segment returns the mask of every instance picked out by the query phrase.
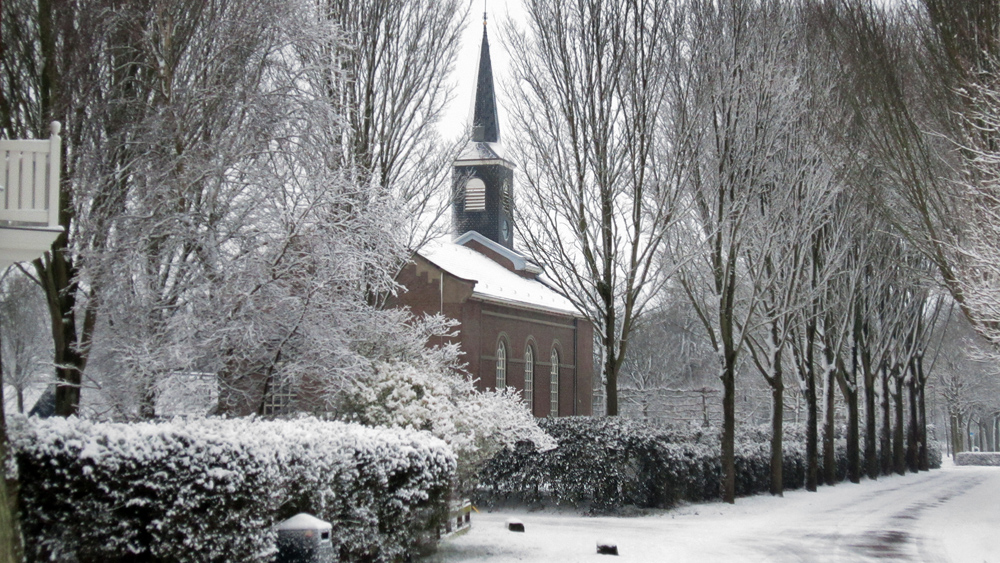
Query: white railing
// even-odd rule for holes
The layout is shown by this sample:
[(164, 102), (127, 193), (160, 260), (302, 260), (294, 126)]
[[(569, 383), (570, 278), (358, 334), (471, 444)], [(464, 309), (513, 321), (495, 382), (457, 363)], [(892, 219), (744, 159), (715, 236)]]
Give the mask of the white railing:
[(9, 226), (24, 227), (59, 227), (59, 189), (61, 142), (60, 132), (61, 124), (56, 121), (50, 124), (51, 137), (47, 140), (0, 140), (0, 227), (5, 221)]

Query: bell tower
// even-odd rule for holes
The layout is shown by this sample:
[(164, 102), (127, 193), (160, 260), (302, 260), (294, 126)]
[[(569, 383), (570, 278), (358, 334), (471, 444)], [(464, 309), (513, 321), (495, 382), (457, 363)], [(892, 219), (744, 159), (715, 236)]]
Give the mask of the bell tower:
[(509, 249), (513, 249), (514, 220), (513, 181), (514, 164), (504, 158), (501, 142), (485, 15), (484, 28), (480, 53), (475, 96), (472, 111), (472, 128), (470, 140), (454, 164), (452, 201), (453, 233), (456, 238), (470, 231), (475, 231)]

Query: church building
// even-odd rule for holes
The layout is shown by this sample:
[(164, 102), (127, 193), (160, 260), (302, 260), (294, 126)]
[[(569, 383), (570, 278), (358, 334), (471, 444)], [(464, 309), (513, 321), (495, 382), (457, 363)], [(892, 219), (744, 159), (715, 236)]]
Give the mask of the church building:
[(469, 371), (480, 388), (511, 388), (518, 389), (536, 417), (583, 415), (592, 414), (593, 378), (593, 327), (567, 300), (543, 281), (541, 268), (515, 249), (513, 184), (515, 164), (505, 159), (500, 134), (487, 32), (484, 26), (473, 112), (471, 139), (453, 165), (452, 212), (453, 241), (431, 243), (414, 255), (412, 261), (396, 279), (408, 289), (399, 295), (395, 304), (409, 307), (415, 315), (441, 313), (460, 322), (455, 339), (460, 345)]

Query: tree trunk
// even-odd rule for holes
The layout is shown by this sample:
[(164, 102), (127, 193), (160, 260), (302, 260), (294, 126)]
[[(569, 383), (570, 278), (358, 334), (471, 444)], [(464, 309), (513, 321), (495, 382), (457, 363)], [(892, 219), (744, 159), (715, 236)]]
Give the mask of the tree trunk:
[(823, 364), (824, 368), (823, 381), (824, 392), (823, 397), (823, 481), (831, 487), (837, 483), (837, 452), (836, 447), (837, 441), (836, 414), (835, 407), (837, 370), (836, 355), (833, 348), (827, 340), (832, 336), (827, 333), (832, 323), (824, 323), (823, 332)]
[(908, 413), (909, 417), (908, 426), (906, 436), (906, 452), (905, 457), (907, 469), (911, 472), (915, 473), (919, 471), (918, 465), (919, 445), (917, 402), (917, 393), (915, 375), (911, 373), (912, 376), (906, 385), (909, 397)]
[[(23, 558), (16, 494), (17, 483), (15, 479), (8, 480), (5, 475), (6, 471), (0, 474), (0, 563), (20, 563)], [(7, 467), (9, 451), (9, 447), (6, 431), (2, 371), (0, 371), (0, 469)], [(2, 346), (0, 346), (0, 354), (2, 354)]]
[(985, 426), (987, 434), (986, 445), (987, 451), (994, 452), (994, 434), (993, 429), (994, 427), (992, 419)]
[(835, 485), (837, 480), (837, 466), (835, 450), (835, 414), (834, 410), (835, 404), (834, 400), (835, 396), (834, 388), (835, 384), (835, 369), (831, 367), (826, 371), (824, 384), (826, 389), (824, 400), (823, 450), (824, 468), (824, 481), (826, 485), (831, 486)]
[(952, 427), (950, 414), (946, 424), (945, 432), (946, 444), (945, 456), (954, 456), (953, 449), (952, 433), (951, 429)]
[(783, 384), (781, 372), (777, 370), (772, 383), (772, 428), (770, 464), (770, 494), (783, 497)]
[(814, 352), (815, 326), (814, 321), (808, 321), (806, 328), (806, 379), (807, 425), (806, 447), (807, 459), (807, 469), (806, 490), (814, 492), (818, 489), (818, 422), (817, 417), (818, 413), (813, 356)]
[[(858, 398), (858, 388), (847, 379), (845, 370), (838, 369), (841, 390), (847, 407), (848, 419), (846, 442), (848, 466), (848, 479), (853, 483), (859, 483), (862, 472), (862, 467), (860, 455), (859, 417)], [(857, 382), (857, 375), (855, 374), (854, 382)]]
[(848, 471), (848, 478), (853, 483), (860, 483), (862, 472), (862, 466), (859, 430), (859, 411), (857, 397), (857, 390), (854, 389), (847, 398), (848, 414), (847, 445)]
[(156, 386), (151, 377), (150, 380), (144, 382), (144, 388), (139, 401), (139, 408), (138, 415), (141, 420), (151, 420), (155, 418), (155, 409), (157, 397), (156, 394)]
[(926, 408), (926, 379), (923, 368), (923, 355), (917, 357), (916, 363), (918, 388), (917, 390), (918, 406), (918, 468), (921, 472), (930, 470), (928, 443)]
[(906, 462), (904, 444), (904, 405), (903, 382), (902, 373), (898, 376), (894, 378), (895, 386), (895, 390), (892, 396), (894, 404), (894, 415), (895, 423), (892, 434), (893, 471), (900, 475), (904, 475), (906, 471)]
[(605, 374), (606, 406), (606, 416), (618, 416), (618, 400), (617, 377), (616, 361), (615, 356), (612, 350), (613, 342), (609, 343), (609, 339), (605, 338), (605, 364), (604, 368)]
[(965, 425), (963, 440), (967, 440), (966, 449), (969, 451), (973, 451), (976, 445), (974, 437), (972, 434), (972, 423), (974, 419), (971, 415), (966, 422)]
[(1000, 451), (1000, 416), (994, 416), (994, 451)]
[(964, 437), (962, 431), (964, 423), (961, 413), (956, 413), (953, 418), (952, 430), (953, 434), (953, 455), (965, 451), (964, 446)]
[[(80, 340), (77, 325), (75, 268), (66, 260), (66, 235), (62, 234), (55, 241), (45, 257), (34, 260), (35, 270), (43, 284), (51, 322), (54, 347), (54, 362), (56, 366), (55, 415), (65, 417), (77, 414), (79, 408), (81, 376), (86, 364), (86, 343), (89, 339)], [(83, 334), (88, 337), (93, 325), (92, 315), (93, 299), (89, 299), (87, 310), (84, 314)]]
[[(56, 367), (55, 414), (59, 416), (70, 416), (76, 414), (79, 406), (81, 377), (86, 361), (88, 337), (93, 327), (92, 299), (88, 299), (87, 310), (84, 314), (83, 327), (78, 327), (76, 301), (77, 293), (76, 268), (69, 258), (68, 234), (73, 216), (73, 210), (69, 188), (67, 146), (63, 143), (60, 176), (60, 191), (58, 204), (59, 224), (65, 230), (56, 239), (44, 257), (34, 260), (33, 264), (45, 294), (50, 316), (54, 350), (53, 360)], [(42, 62), (39, 97), (43, 123), (48, 124), (52, 119), (68, 123), (65, 115), (60, 114), (69, 108), (63, 90), (65, 81), (60, 75), (61, 62), (57, 48), (64, 32), (54, 20), (59, 7), (66, 7), (49, 0), (38, 0), (38, 36)]]
[(922, 382), (918, 391), (918, 428), (919, 432), (918, 455), (918, 468), (921, 472), (930, 470), (927, 426), (926, 409), (926, 404), (925, 400), (926, 390), (925, 382)]
[(725, 356), (725, 363), (722, 377), (724, 389), (723, 405), (724, 415), (724, 420), (721, 451), (722, 457), (722, 487), (723, 501), (731, 504), (735, 502), (735, 367), (736, 353), (728, 350)]
[(871, 374), (865, 373), (864, 377), (865, 383), (864, 395), (865, 399), (866, 430), (865, 437), (865, 463), (867, 476), (871, 479), (877, 479), (879, 472), (879, 466), (877, 454), (877, 419), (875, 383), (874, 373)]
[(860, 385), (862, 389), (855, 388), (854, 410), (856, 419), (859, 415), (858, 394), (863, 393), (865, 416), (864, 453), (863, 457), (864, 473), (871, 479), (877, 479), (878, 473), (876, 431), (877, 421), (877, 412), (875, 408), (875, 374), (872, 368), (871, 354), (868, 346), (867, 333), (862, 315), (862, 309), (859, 305), (856, 309), (855, 333), (856, 353), (853, 359), (855, 369), (860, 368), (861, 373), (855, 375), (855, 383)]
[(887, 475), (892, 474), (893, 464), (891, 438), (891, 413), (890, 400), (889, 373), (888, 368), (883, 367), (881, 371), (882, 387), (882, 398), (881, 402), (882, 412), (881, 447), (880, 457), (882, 474)]

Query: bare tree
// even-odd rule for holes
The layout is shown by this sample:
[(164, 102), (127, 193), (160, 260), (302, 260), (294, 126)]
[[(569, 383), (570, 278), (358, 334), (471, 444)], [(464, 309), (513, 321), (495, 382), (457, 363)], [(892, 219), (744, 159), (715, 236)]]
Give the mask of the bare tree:
[(988, 127), (980, 128), (976, 110), (983, 102), (981, 86), (993, 79), (1000, 49), (995, 30), (1000, 19), (1000, 9), (992, 2), (927, 0), (913, 5), (887, 6), (861, 0), (845, 0), (829, 4), (827, 19), (837, 49), (843, 54), (845, 83), (844, 100), (855, 116), (854, 122), (862, 135), (858, 140), (881, 173), (877, 190), (881, 209), (897, 235), (903, 236), (935, 266), (941, 283), (947, 288), (962, 311), (983, 331), (991, 330), (990, 319), (979, 317), (978, 307), (967, 300), (981, 265), (963, 250), (969, 227), (979, 229), (981, 213), (990, 207), (989, 199), (961, 186), (980, 185), (973, 148), (994, 144), (996, 136)]
[[(92, 301), (87, 298), (91, 288), (79, 284), (79, 259), (76, 253), (84, 238), (78, 234), (83, 227), (73, 192), (77, 171), (86, 152), (83, 147), (101, 136), (101, 118), (91, 111), (90, 101), (106, 94), (107, 90), (98, 87), (99, 80), (93, 71), (94, 51), (105, 29), (102, 20), (107, 11), (114, 9), (114, 2), (96, 2), (83, 6), (77, 3), (65, 3), (58, 6), (48, 0), (38, 2), (20, 1), (4, 2), (0, 9), (1, 58), (0, 99), (0, 123), (7, 138), (43, 138), (48, 122), (59, 120), (67, 133), (64, 137), (58, 222), (67, 231), (54, 242), (51, 251), (34, 263), (38, 281), (45, 292), (53, 344), (53, 362), (56, 367), (56, 412), (63, 416), (75, 413), (79, 402), (79, 388), (94, 320)], [(91, 209), (97, 211), (113, 206), (113, 198), (102, 196), (93, 202)], [(96, 214), (88, 223), (97, 225), (101, 220)], [(89, 242), (100, 243), (99, 237)]]
[[(734, 501), (735, 378), (739, 356), (745, 351), (751, 332), (761, 325), (761, 315), (770, 281), (777, 284), (786, 267), (804, 263), (795, 254), (778, 252), (782, 239), (776, 228), (796, 207), (796, 195), (820, 193), (804, 189), (813, 182), (795, 175), (811, 176), (816, 167), (813, 159), (798, 152), (793, 135), (801, 107), (787, 46), (794, 32), (794, 11), (775, 2), (693, 2), (690, 52), (694, 53), (698, 82), (690, 116), (698, 124), (696, 165), (685, 187), (695, 210), (684, 224), (690, 228), (686, 250), (674, 258), (681, 263), (680, 280), (719, 356), (723, 389), (724, 422), (722, 444), (724, 500)], [(770, 377), (776, 358), (758, 358)], [(781, 323), (786, 311), (774, 309), (769, 316)], [(679, 260), (681, 256), (691, 256), (686, 263)]]
[(319, 16), (335, 23), (340, 34), (336, 47), (330, 50), (330, 101), (343, 107), (347, 123), (341, 143), (344, 163), (362, 175), (359, 179), (382, 187), (401, 202), (407, 218), (408, 245), (415, 250), (430, 238), (443, 233), (440, 218), (449, 208), (450, 202), (442, 193), (450, 193), (450, 165), (458, 145), (439, 140), (435, 128), (445, 106), (451, 99), (451, 87), (448, 78), (455, 61), (470, 5), (459, 0), (325, 0), (318, 4)]
[(969, 438), (968, 428), (974, 420), (985, 418), (992, 422), (995, 430), (994, 413), (1000, 412), (1000, 404), (997, 400), (1000, 382), (996, 376), (995, 359), (990, 343), (976, 332), (969, 321), (960, 313), (949, 309), (943, 313), (951, 318), (941, 318), (938, 327), (941, 351), (930, 358), (937, 377), (937, 392), (944, 408), (947, 440), (953, 454), (971, 449), (974, 445)]
[[(176, 347), (179, 331), (175, 320), (189, 313), (189, 292), (199, 291), (231, 254), (240, 255), (244, 231), (265, 228), (256, 220), (259, 183), (247, 170), (248, 156), (265, 152), (284, 113), (278, 99), (292, 88), (276, 76), (280, 51), (289, 41), (273, 22), (290, 21), (291, 3), (249, 4), (176, 0), (151, 6), (133, 5), (109, 15), (105, 22), (111, 38), (123, 38), (105, 47), (132, 69), (128, 90), (93, 105), (108, 118), (106, 125), (117, 129), (109, 141), (112, 159), (92, 154), (87, 167), (89, 183), (76, 190), (77, 199), (97, 201), (105, 186), (114, 186), (117, 212), (106, 217), (101, 233), (102, 243), (83, 250), (83, 276), (93, 290), (92, 298), (105, 330), (98, 344), (117, 354), (119, 374), (137, 388), (139, 417), (153, 417), (158, 381), (179, 368), (190, 354)], [(113, 84), (116, 59), (104, 70)], [(116, 110), (129, 116), (128, 122), (112, 119)]]
[(528, 32), (508, 27), (506, 37), (515, 57), (509, 86), (513, 101), (512, 116), (518, 141), (512, 152), (522, 168), (522, 201), (532, 202), (518, 207), (520, 232), (530, 253), (547, 271), (550, 279), (597, 328), (604, 358), (603, 373), (609, 417), (618, 414), (618, 379), (630, 336), (665, 277), (659, 257), (667, 230), (676, 214), (679, 183), (686, 159), (677, 158), (687, 147), (686, 131), (668, 115), (686, 92), (669, 84), (665, 70), (684, 63), (680, 39), (685, 19), (682, 5), (640, 0), (561, 2), (548, 0), (530, 3), (527, 10)]
[[(218, 225), (229, 204), (237, 208), (246, 201), (213, 189), (224, 184), (226, 168), (258, 151), (268, 132), (267, 120), (281, 120), (279, 105), (282, 85), (273, 84), (270, 64), (292, 62), (275, 56), (279, 41), (314, 31), (318, 57), (308, 62), (326, 77), (322, 98), (336, 106), (339, 135), (331, 140), (342, 170), (346, 162), (370, 181), (406, 200), (415, 245), (426, 233), (416, 226), (430, 224), (445, 204), (432, 198), (434, 177), (444, 178), (446, 155), (432, 138), (432, 128), (447, 98), (446, 75), (454, 57), (463, 10), (457, 1), (343, 3), (322, 8), (307, 2), (280, 1), (251, 4), (154, 0), (135, 2), (108, 0), (89, 4), (15, 1), (3, 3), (3, 76), (0, 80), (0, 123), (9, 137), (43, 136), (46, 124), (56, 118), (66, 125), (59, 220), (67, 232), (34, 267), (47, 295), (57, 367), (57, 412), (67, 416), (78, 409), (80, 386), (100, 308), (104, 306), (102, 283), (116, 273), (101, 269), (115, 261), (96, 258), (139, 249), (145, 261), (132, 272), (132, 296), (156, 312), (142, 330), (163, 333), (163, 314), (169, 315), (185, 277), (200, 275), (190, 258), (197, 255), (188, 235), (202, 228), (223, 238), (231, 232)], [(148, 214), (148, 204), (168, 208), (170, 218), (157, 219)], [(190, 213), (203, 204), (216, 207), (200, 216)], [(123, 241), (122, 228), (141, 239)], [(198, 216), (200, 225), (185, 221)]]
[[(275, 381), (302, 390), (311, 385), (315, 400), (301, 408), (329, 411), (350, 375), (364, 369), (366, 359), (353, 345), (370, 337), (379, 322), (401, 322), (396, 317), (373, 310), (365, 295), (395, 292), (393, 276), (405, 257), (404, 212), (399, 201), (379, 182), (371, 181), (346, 158), (341, 141), (351, 133), (347, 103), (331, 96), (331, 88), (353, 79), (332, 66), (331, 49), (339, 51), (345, 40), (338, 24), (318, 15), (311, 3), (278, 1), (271, 4), (210, 3), (177, 1), (150, 12), (124, 12), (108, 25), (123, 26), (137, 67), (150, 70), (135, 100), (112, 99), (111, 104), (137, 103), (144, 108), (122, 129), (129, 142), (119, 163), (130, 172), (113, 183), (119, 186), (120, 212), (111, 218), (106, 243), (85, 253), (85, 275), (99, 298), (100, 326), (95, 346), (110, 359), (111, 374), (93, 374), (94, 384), (103, 387), (114, 416), (152, 417), (162, 382), (170, 375), (188, 372), (219, 373), (221, 411), (233, 414), (262, 412), (264, 398)], [(116, 166), (98, 169), (114, 177), (121, 170)]]
[(45, 381), (51, 365), (51, 339), (47, 336), (45, 303), (39, 287), (27, 276), (12, 268), (0, 279), (0, 330), (2, 334), (3, 357), (2, 362), (4, 385), (15, 390), (18, 413), (25, 413), (25, 392)]

